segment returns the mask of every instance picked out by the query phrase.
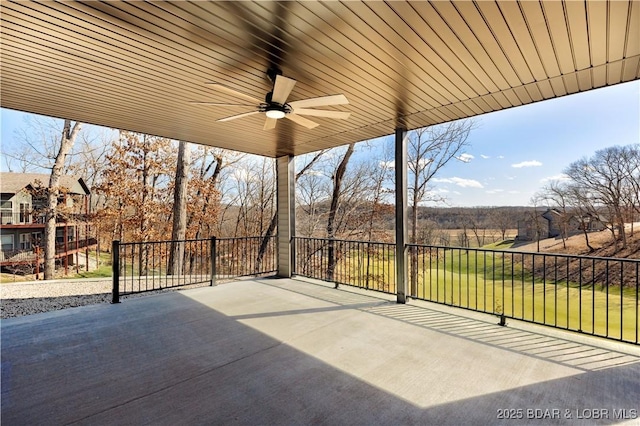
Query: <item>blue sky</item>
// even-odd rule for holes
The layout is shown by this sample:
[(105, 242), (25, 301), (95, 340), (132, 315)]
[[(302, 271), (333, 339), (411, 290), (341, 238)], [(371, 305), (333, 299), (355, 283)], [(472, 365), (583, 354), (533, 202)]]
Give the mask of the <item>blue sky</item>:
[[(626, 145), (640, 142), (640, 82), (636, 81), (483, 115), (479, 119), (479, 127), (470, 134), (470, 146), (466, 151), (468, 162), (454, 160), (441, 170), (434, 183), (435, 191), (446, 197), (450, 206), (476, 206), (529, 205), (532, 197), (549, 179), (560, 176), (563, 170), (573, 161), (593, 155), (597, 150), (615, 145)], [(16, 111), (0, 109), (1, 145), (3, 152), (10, 145), (16, 143), (16, 130), (26, 127), (25, 114)], [(0, 170), (6, 170), (4, 158), (0, 164)]]
[(438, 194), (446, 197), (450, 206), (475, 206), (530, 205), (531, 198), (549, 179), (558, 178), (569, 164), (583, 157), (592, 156), (597, 150), (616, 145), (626, 145), (640, 142), (640, 82), (636, 81), (487, 114), (479, 117), (479, 127), (470, 134), (470, 146), (466, 151), (468, 162), (453, 160), (439, 172), (433, 185)]

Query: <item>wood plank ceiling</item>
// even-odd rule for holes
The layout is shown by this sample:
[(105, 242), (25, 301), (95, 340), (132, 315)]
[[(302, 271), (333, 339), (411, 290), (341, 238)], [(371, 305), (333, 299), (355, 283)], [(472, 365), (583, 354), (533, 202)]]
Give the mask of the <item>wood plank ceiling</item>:
[[(297, 2), (192, 2), (2, 1), (0, 8), (1, 36), (1, 107), (42, 114), (268, 156), (295, 155), (390, 134), (398, 124), (413, 129), (632, 80), (640, 78), (640, 1), (559, 1), (543, 1)], [(264, 113), (222, 123), (218, 119), (251, 110), (246, 107), (196, 106), (189, 101), (234, 102), (234, 97), (204, 84), (212, 81), (262, 100), (272, 85), (265, 72), (272, 65), (281, 69), (286, 77), (298, 80), (288, 101), (341, 93), (347, 96), (350, 104), (325, 108), (352, 112), (349, 120), (309, 117), (321, 125), (310, 130), (289, 120), (279, 120), (274, 130), (263, 130)]]

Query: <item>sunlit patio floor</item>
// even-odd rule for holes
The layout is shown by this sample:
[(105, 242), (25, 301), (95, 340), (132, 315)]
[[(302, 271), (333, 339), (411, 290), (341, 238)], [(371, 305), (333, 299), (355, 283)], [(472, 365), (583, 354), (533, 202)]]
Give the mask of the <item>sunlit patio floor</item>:
[(126, 300), (119, 304), (94, 305), (2, 321), (2, 425), (75, 424), (159, 425), (222, 424), (272, 425), (327, 424), (331, 425), (476, 424), (639, 424), (640, 409), (640, 351), (639, 347), (513, 321), (500, 328), (495, 317), (422, 302), (400, 305), (390, 296), (353, 289), (334, 290), (330, 284), (288, 279), (252, 279), (214, 286)]

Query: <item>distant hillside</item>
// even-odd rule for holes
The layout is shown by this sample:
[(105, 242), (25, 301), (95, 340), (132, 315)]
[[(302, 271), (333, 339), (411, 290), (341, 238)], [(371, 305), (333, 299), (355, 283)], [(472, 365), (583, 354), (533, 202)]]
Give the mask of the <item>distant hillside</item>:
[[(627, 248), (623, 250), (619, 248), (620, 242), (616, 248), (616, 245), (612, 240), (611, 234), (609, 230), (589, 233), (589, 241), (591, 246), (596, 249), (592, 253), (587, 246), (584, 235), (580, 234), (572, 236), (566, 240), (566, 249), (564, 246), (561, 238), (553, 238), (540, 241), (540, 252), (553, 253), (557, 253), (592, 256), (640, 259), (640, 227), (637, 227), (633, 235), (627, 235)], [(533, 252), (537, 251), (537, 242), (529, 242), (526, 244), (520, 244), (512, 248), (523, 251)]]

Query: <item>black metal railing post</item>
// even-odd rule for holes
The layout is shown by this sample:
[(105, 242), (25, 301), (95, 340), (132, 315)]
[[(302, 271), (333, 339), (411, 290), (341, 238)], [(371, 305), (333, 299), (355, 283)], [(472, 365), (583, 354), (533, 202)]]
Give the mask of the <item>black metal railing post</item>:
[(120, 265), (120, 240), (112, 240), (112, 280), (113, 284), (112, 289), (112, 304), (120, 303), (119, 297)]
[(215, 281), (216, 273), (216, 238), (215, 236), (210, 238), (210, 245), (211, 267), (211, 273), (210, 286), (214, 286), (216, 285)]

